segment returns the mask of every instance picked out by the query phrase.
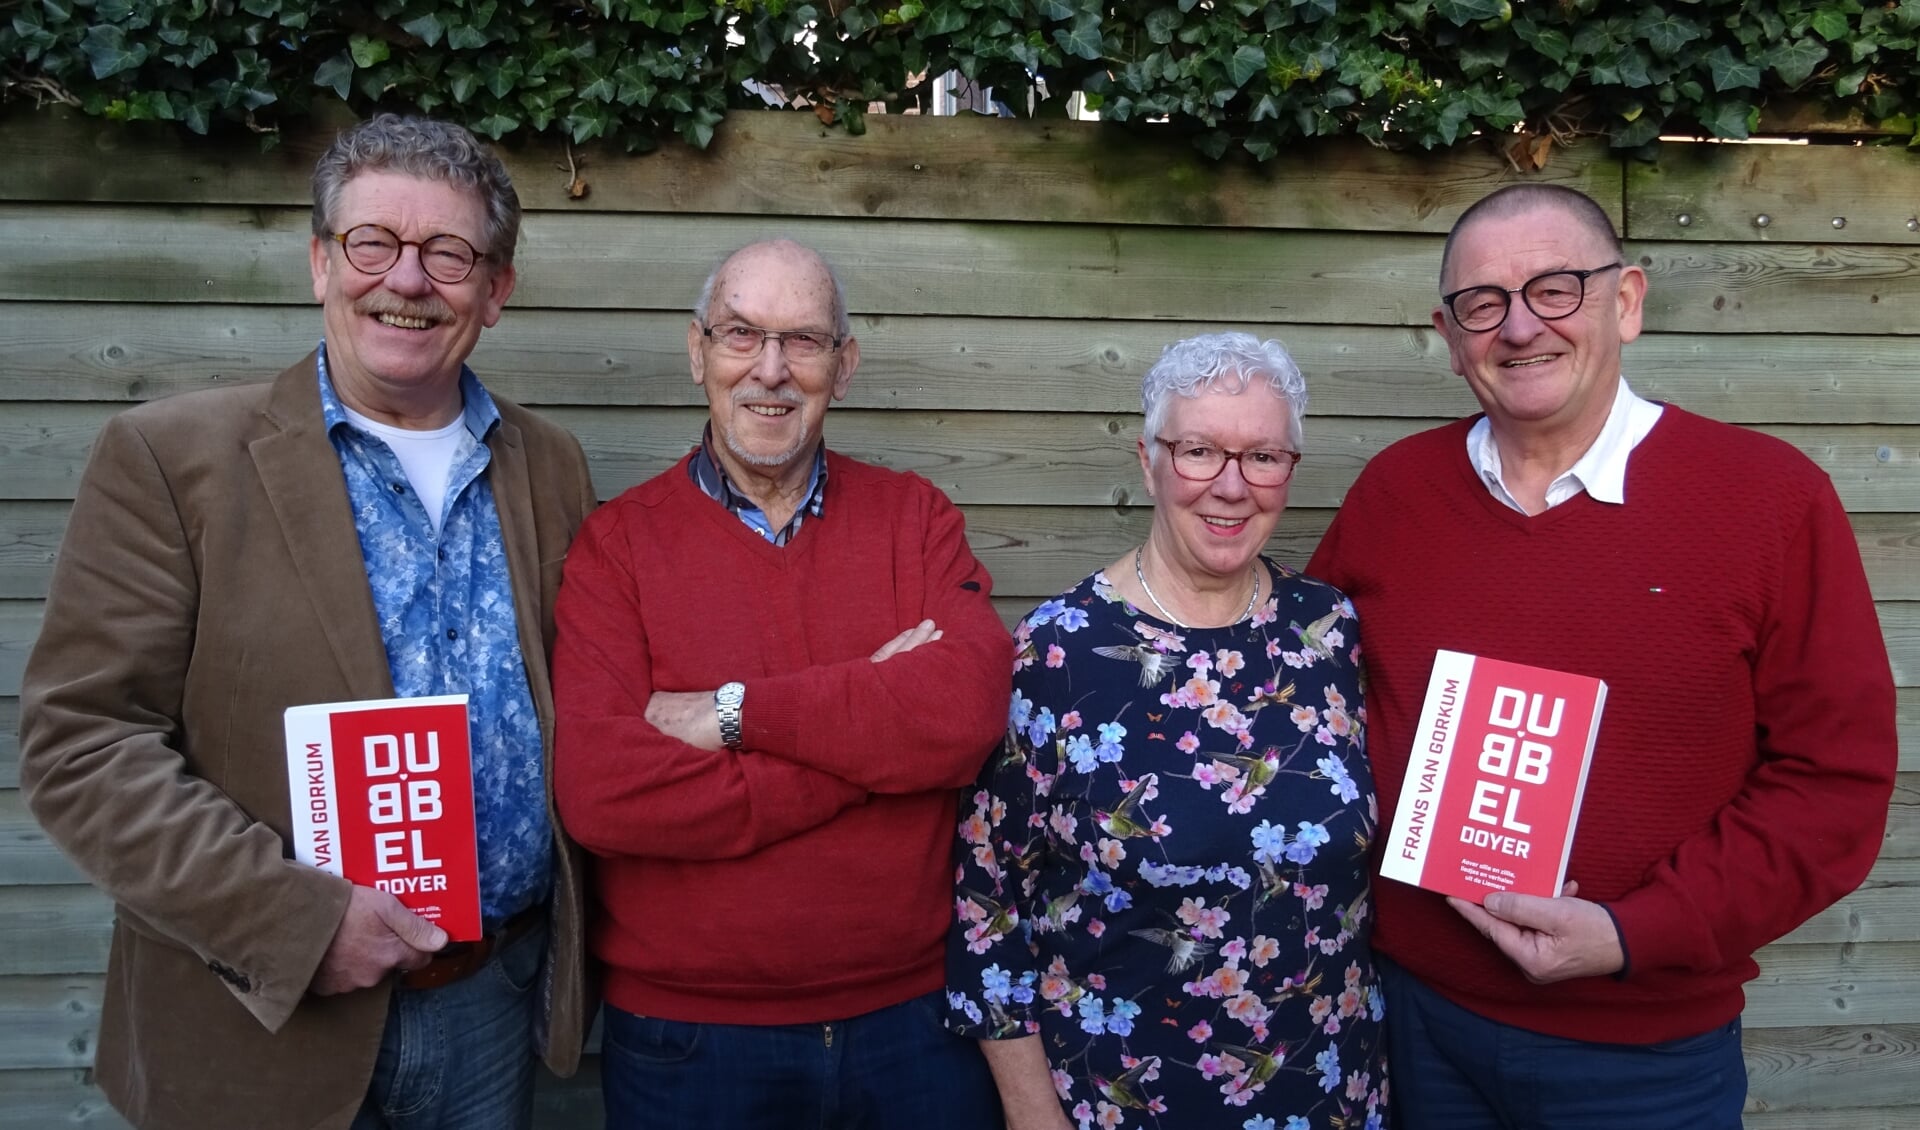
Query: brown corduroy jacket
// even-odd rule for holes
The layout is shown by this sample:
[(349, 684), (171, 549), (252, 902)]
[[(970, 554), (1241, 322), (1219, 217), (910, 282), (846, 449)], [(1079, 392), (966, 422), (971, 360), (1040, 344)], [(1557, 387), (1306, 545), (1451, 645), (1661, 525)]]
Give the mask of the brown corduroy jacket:
[[(348, 883), (291, 859), (282, 711), (295, 704), (391, 697), (391, 680), (338, 457), (323, 428), (314, 356), (267, 384), (186, 394), (130, 409), (104, 426), (80, 485), (22, 691), (21, 785), (46, 832), (117, 904), (96, 1061), (98, 1083), (133, 1124), (150, 1129), (347, 1127), (365, 1093), (387, 1013), (388, 987), (318, 998), (305, 991), (346, 908)], [(553, 607), (567, 546), (594, 499), (584, 455), (570, 433), (502, 400), (502, 420), (486, 440), (529, 683), (541, 723), (551, 783), (552, 698), (548, 672)], [(559, 834), (539, 1044), (549, 1065), (564, 1076), (575, 1069), (589, 1016), (582, 940), (583, 880), (580, 850)]]

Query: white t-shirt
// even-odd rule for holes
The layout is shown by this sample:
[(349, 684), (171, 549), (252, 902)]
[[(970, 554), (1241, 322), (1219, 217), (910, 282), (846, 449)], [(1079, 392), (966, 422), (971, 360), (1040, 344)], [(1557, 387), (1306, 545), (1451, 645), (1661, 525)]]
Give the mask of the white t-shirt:
[(441, 532), (447, 488), (454, 462), (462, 446), (467, 429), (464, 414), (442, 428), (431, 430), (400, 429), (371, 419), (342, 404), (345, 415), (357, 427), (383, 440), (395, 454), (414, 491), (422, 503), (437, 535)]

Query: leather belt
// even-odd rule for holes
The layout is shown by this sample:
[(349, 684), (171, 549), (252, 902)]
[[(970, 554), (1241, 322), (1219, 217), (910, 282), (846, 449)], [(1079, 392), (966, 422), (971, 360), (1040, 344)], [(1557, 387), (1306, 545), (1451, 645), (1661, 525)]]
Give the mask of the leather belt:
[(437, 988), (460, 981), (480, 971), (499, 950), (523, 936), (545, 917), (546, 904), (537, 904), (520, 912), (506, 922), (501, 929), (474, 942), (453, 942), (444, 947), (425, 966), (399, 974), (399, 986), (416, 990)]

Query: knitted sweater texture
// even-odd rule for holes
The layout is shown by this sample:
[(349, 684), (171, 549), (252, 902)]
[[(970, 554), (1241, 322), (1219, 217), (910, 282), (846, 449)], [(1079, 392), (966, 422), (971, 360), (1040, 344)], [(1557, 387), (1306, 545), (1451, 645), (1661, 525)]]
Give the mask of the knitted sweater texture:
[[(927, 481), (830, 455), (825, 507), (784, 548), (772, 545), (692, 484), (683, 462), (599, 508), (583, 527), (569, 554), (557, 611), (555, 796), (567, 829), (594, 855), (598, 912), (589, 943), (607, 968), (606, 999), (629, 1011), (691, 1022), (782, 1024), (844, 1019), (936, 990), (944, 983), (943, 948), (951, 901), (955, 789), (972, 781), (1006, 728), (1012, 642), (990, 603), (990, 578), (968, 550), (960, 512)], [(702, 750), (667, 737), (644, 718), (653, 691), (710, 691), (733, 679), (745, 682), (743, 752)], [(877, 664), (869, 659), (878, 647), (928, 617), (944, 636)]]
[(1435, 894), (1378, 879), (1376, 946), (1448, 998), (1486, 1017), (1536, 1031), (1597, 1042), (1646, 1043), (1696, 1034), (1729, 1021), (1743, 1009), (1742, 984), (1758, 974), (1752, 954), (1860, 884), (1879, 850), (1896, 762), (1893, 680), (1855, 540), (1831, 483), (1818, 467), (1783, 442), (1669, 407), (1630, 460), (1624, 506), (1581, 496), (1531, 517), (1497, 503), (1469, 465), (1465, 420), (1405, 439), (1374, 458), (1354, 486), (1308, 568), (1354, 599), (1365, 642), (1370, 750), (1385, 825), (1397, 804), (1435, 649), (1448, 648), (1598, 677), (1610, 686), (1567, 876), (1614, 914), (1628, 953), (1627, 974), (1535, 986)]

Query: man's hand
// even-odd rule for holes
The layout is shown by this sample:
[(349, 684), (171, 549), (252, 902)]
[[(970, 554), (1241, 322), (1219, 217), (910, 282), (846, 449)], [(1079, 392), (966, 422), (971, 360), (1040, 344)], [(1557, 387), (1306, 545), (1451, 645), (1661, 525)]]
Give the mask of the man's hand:
[(355, 884), (352, 888), (347, 909), (311, 982), (310, 991), (318, 995), (336, 994), (375, 986), (395, 970), (413, 970), (425, 965), (448, 941), (445, 931), (413, 913), (390, 893)]
[(656, 691), (651, 695), (645, 714), (646, 721), (668, 736), (701, 749), (716, 752), (725, 748), (719, 726), (713, 691), (699, 692), (680, 692)]
[(1625, 957), (1614, 920), (1600, 904), (1577, 898), (1578, 884), (1569, 881), (1558, 899), (1503, 892), (1488, 894), (1482, 907), (1452, 896), (1447, 899), (1449, 905), (1514, 962), (1531, 982), (1542, 985), (1582, 977), (1616, 974), (1624, 965)]
[(870, 658), (872, 662), (879, 663), (894, 656), (910, 651), (925, 643), (941, 639), (942, 633), (931, 619), (925, 619), (915, 626), (904, 631), (883, 645)]

